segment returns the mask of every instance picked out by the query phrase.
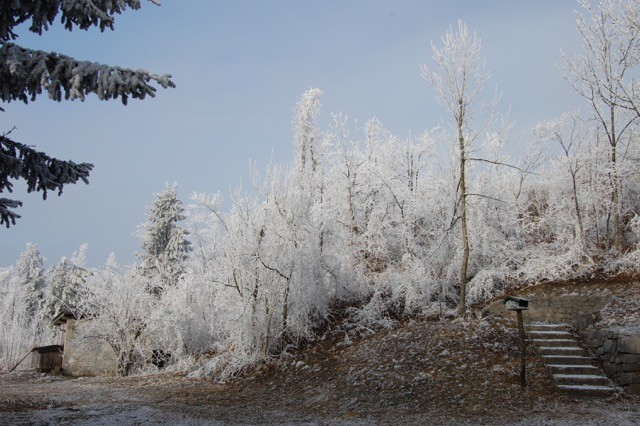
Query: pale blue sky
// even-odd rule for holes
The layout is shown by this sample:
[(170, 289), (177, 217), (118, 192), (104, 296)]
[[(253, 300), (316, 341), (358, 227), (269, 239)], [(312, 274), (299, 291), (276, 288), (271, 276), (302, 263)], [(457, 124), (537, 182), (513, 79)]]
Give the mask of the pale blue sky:
[(137, 226), (145, 221), (146, 210), (166, 182), (179, 184), (179, 196), (186, 205), (192, 191), (229, 194), (230, 189), (249, 182), (250, 161), (261, 171), (271, 160), (288, 165), (292, 157), (291, 116), (298, 96), (311, 85), (324, 90), (321, 123), (327, 122), (331, 113), (342, 112), (362, 122), (374, 116), (400, 138), (418, 134), (439, 124), (442, 113), (432, 90), (420, 76), (420, 64), (429, 63), (431, 40), (437, 41), (460, 18), (482, 39), (486, 67), (493, 76), (487, 85), (502, 90), (501, 111), (510, 109), (515, 128), (510, 142), (515, 148), (531, 140), (526, 132), (539, 121), (555, 117), (581, 104), (557, 69), (561, 47), (571, 54), (579, 48), (574, 11), (579, 6), (572, 0), (163, 0), (161, 8), (145, 1), (141, 10), (116, 16), (115, 32), (64, 31), (59, 24), (41, 37), (20, 28), (18, 43), (27, 47), (55, 51), (83, 59), (173, 75), (177, 88), (159, 91), (155, 99), (133, 100), (125, 107), (118, 101), (100, 102), (94, 97), (84, 102), (55, 103), (43, 97), (30, 104), (4, 103), (2, 132), (16, 126), (13, 138), (59, 158), (95, 163), (89, 185), (69, 185), (61, 197), (52, 194), (43, 202), (40, 194), (24, 194), (24, 182), (17, 182), (14, 196), (24, 202), (17, 226), (0, 230), (0, 267), (13, 264), (28, 242), (36, 243), (50, 265), (69, 255), (83, 243), (89, 243), (88, 265), (101, 266), (113, 250), (121, 263), (131, 263), (138, 248)]

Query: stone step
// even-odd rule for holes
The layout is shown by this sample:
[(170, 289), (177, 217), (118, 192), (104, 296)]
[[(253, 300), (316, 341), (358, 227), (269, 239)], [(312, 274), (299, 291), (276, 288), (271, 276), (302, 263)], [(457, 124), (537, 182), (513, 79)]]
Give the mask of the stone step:
[(530, 331), (567, 331), (568, 327), (568, 324), (558, 324), (538, 323), (531, 323), (526, 325), (526, 329)]
[(571, 339), (533, 339), (530, 341), (538, 347), (575, 347), (580, 348), (576, 341)]
[(555, 346), (550, 347), (544, 346), (539, 346), (537, 350), (540, 355), (545, 356), (549, 356), (553, 355), (560, 356), (584, 356), (584, 350), (578, 346), (569, 346), (565, 347)]
[(604, 375), (600, 369), (592, 365), (591, 358), (584, 356), (584, 349), (577, 343), (565, 324), (547, 324), (535, 323), (527, 325), (528, 337), (537, 348), (537, 351), (550, 374), (559, 394), (565, 395), (575, 398), (607, 397), (616, 393), (617, 389), (609, 379)]
[(546, 366), (552, 375), (561, 374), (573, 374), (592, 375), (596, 375), (601, 374), (601, 371), (596, 367), (592, 365), (572, 365), (550, 364), (546, 364)]
[(563, 331), (557, 330), (559, 331), (529, 331), (527, 334), (529, 338), (533, 340), (546, 339), (562, 339), (566, 340), (573, 339), (573, 337), (568, 331), (564, 330)]
[(592, 365), (592, 359), (587, 357), (582, 356), (564, 355), (542, 355), (543, 362), (548, 365)]
[(613, 387), (608, 386), (580, 385), (557, 385), (558, 393), (576, 398), (603, 397), (608, 397), (613, 395), (617, 393), (617, 389)]
[(580, 385), (603, 386), (608, 386), (612, 388), (613, 384), (609, 378), (603, 375), (571, 374), (555, 374), (552, 375), (554, 382), (558, 385)]

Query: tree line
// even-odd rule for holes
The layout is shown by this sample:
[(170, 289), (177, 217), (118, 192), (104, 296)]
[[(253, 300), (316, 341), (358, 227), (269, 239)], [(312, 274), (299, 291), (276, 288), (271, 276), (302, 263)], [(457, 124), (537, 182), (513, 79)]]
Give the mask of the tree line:
[[(635, 271), (640, 252), (637, 248), (640, 229), (637, 123), (639, 117), (636, 75), (640, 58), (640, 23), (638, 0), (599, 1), (597, 6), (582, 0), (576, 26), (583, 39), (583, 51), (574, 57), (564, 56), (563, 76), (585, 102), (583, 112), (571, 111), (532, 128), (530, 145), (518, 159), (507, 155), (508, 130), (501, 124), (498, 104), (485, 97), (486, 78), (479, 39), (462, 21), (432, 47), (433, 59), (421, 69), (448, 117), (443, 126), (402, 140), (374, 119), (360, 125), (343, 114), (334, 114), (327, 129), (318, 126), (323, 91), (314, 87), (302, 93), (294, 111), (292, 135), (295, 158), (290, 166), (272, 165), (253, 179), (251, 191), (233, 190), (226, 205), (222, 194), (193, 194), (184, 208), (178, 199), (175, 185), (158, 194), (141, 234), (140, 263), (119, 268), (113, 261), (103, 268), (83, 268), (79, 260), (62, 262), (49, 272), (24, 273), (27, 264), (39, 264), (32, 245), (17, 264), (0, 272), (3, 305), (28, 318), (5, 340), (46, 336), (47, 300), (56, 300), (85, 320), (80, 337), (106, 340), (118, 355), (121, 375), (141, 368), (154, 349), (171, 354), (171, 368), (197, 376), (212, 375), (223, 378), (265, 359), (281, 356), (302, 341), (319, 338), (328, 325), (349, 339), (393, 326), (399, 319), (418, 315), (434, 317), (469, 314), (475, 304), (501, 294), (513, 285)], [(54, 293), (54, 276), (62, 276), (63, 289)], [(439, 147), (448, 147), (448, 162), (437, 154)]]

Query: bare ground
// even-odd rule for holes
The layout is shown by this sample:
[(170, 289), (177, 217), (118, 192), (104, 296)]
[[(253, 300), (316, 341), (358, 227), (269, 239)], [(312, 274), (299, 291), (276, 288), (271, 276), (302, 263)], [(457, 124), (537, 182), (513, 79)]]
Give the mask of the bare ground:
[[(519, 381), (519, 355), (515, 322), (509, 319), (475, 318), (442, 321), (412, 320), (393, 329), (351, 342), (335, 336), (310, 344), (287, 357), (261, 366), (227, 383), (188, 379), (180, 375), (160, 374), (123, 378), (71, 378), (43, 375), (31, 372), (0, 373), (0, 425), (91, 424), (436, 424), (512, 424), (533, 425), (566, 424), (597, 425), (640, 425), (640, 398), (621, 395), (607, 400), (575, 400), (557, 396), (544, 368), (530, 347), (527, 352), (527, 388), (521, 388)], [(637, 290), (636, 285), (623, 291)]]
[(412, 321), (396, 329), (351, 343), (325, 341), (312, 345), (288, 358), (274, 362), (227, 384), (163, 374), (124, 378), (70, 378), (42, 375), (29, 372), (0, 374), (0, 424), (263, 424), (267, 423), (320, 424), (640, 424), (640, 399), (622, 396), (606, 401), (575, 401), (557, 396), (541, 363), (530, 351), (527, 360), (528, 386), (524, 391), (519, 384), (517, 342), (514, 324), (509, 321), (475, 319), (452, 321)]

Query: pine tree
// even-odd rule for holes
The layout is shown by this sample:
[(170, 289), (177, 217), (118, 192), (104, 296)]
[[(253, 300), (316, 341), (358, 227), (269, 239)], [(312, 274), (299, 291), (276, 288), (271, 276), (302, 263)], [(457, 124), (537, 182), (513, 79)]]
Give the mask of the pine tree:
[[(55, 101), (80, 99), (84, 101), (86, 94), (95, 93), (100, 100), (119, 99), (126, 105), (129, 98), (143, 99), (147, 96), (155, 96), (156, 88), (152, 85), (152, 81), (164, 88), (175, 87), (170, 75), (156, 75), (143, 70), (135, 70), (84, 61), (60, 54), (29, 49), (12, 43), (18, 36), (14, 31), (14, 27), (30, 21), (29, 30), (40, 35), (52, 25), (56, 17), (61, 13), (61, 23), (70, 31), (74, 28), (86, 30), (95, 25), (103, 31), (107, 28), (113, 30), (114, 15), (122, 13), (127, 8), (140, 9), (140, 0), (99, 1), (91, 0), (43, 0), (39, 1), (13, 0), (0, 2), (0, 100), (4, 102), (19, 101), (26, 103), (33, 101), (44, 91)], [(9, 138), (7, 132), (0, 136), (0, 194), (5, 191), (12, 192), (13, 179), (26, 179), (28, 192), (41, 191), (45, 200), (48, 190), (57, 190), (60, 195), (65, 184), (71, 184), (81, 180), (86, 183), (93, 164), (57, 160)], [(0, 197), (0, 225), (11, 226), (20, 216), (12, 210), (22, 205), (21, 201)], [(148, 0), (158, 5), (157, 0)]]
[(184, 270), (184, 265), (191, 249), (191, 244), (187, 239), (188, 232), (177, 224), (185, 219), (182, 203), (177, 199), (177, 184), (170, 187), (166, 185), (164, 191), (156, 195), (157, 199), (151, 208), (148, 222), (143, 226), (141, 247), (144, 253), (138, 255), (142, 262), (141, 269), (141, 274), (150, 280), (149, 290), (156, 295), (161, 294), (166, 287), (176, 285)]
[(33, 318), (43, 303), (46, 284), (44, 269), (43, 265), (44, 261), (36, 245), (28, 243), (25, 252), (22, 253), (16, 265), (16, 277), (19, 288), (23, 290), (25, 307), (28, 316)]

